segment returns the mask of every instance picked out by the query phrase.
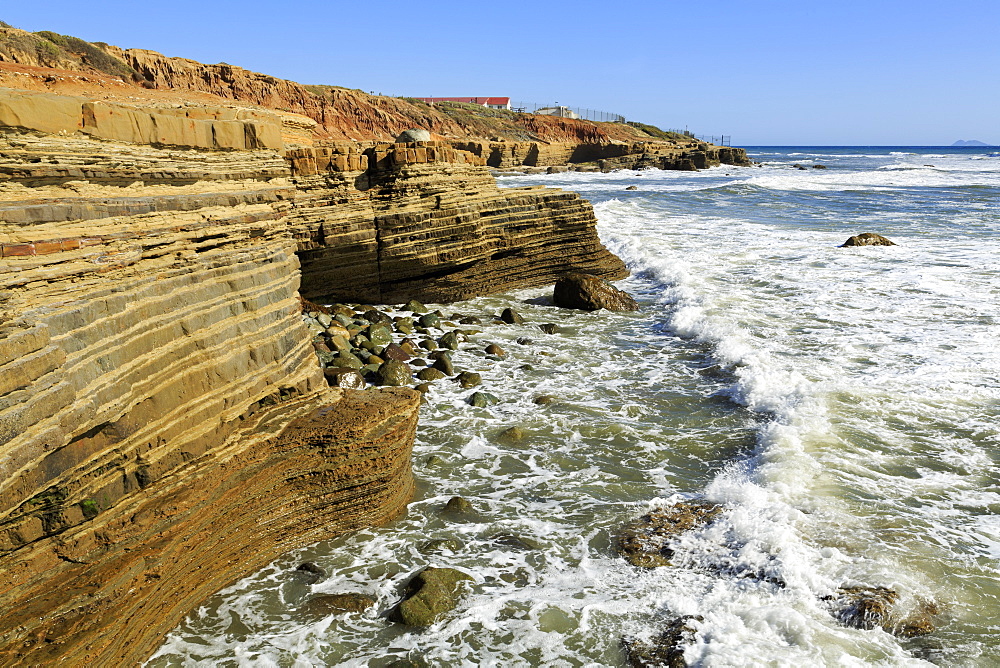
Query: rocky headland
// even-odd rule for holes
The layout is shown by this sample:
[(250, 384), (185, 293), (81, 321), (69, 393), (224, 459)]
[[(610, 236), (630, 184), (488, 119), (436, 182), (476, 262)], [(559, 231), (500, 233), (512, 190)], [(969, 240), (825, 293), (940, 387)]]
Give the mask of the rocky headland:
[[(597, 168), (644, 166), (688, 169), (744, 160), (737, 149), (638, 137), (636, 128), (556, 119), (479, 116), (329, 87), (308, 87), (223, 64), (212, 65), (0, 26), (0, 605), (0, 656), (5, 664), (125, 665), (147, 658), (165, 632), (208, 595), (296, 547), (363, 526), (382, 523), (403, 512), (414, 491), (409, 459), (421, 393), (387, 380), (391, 366), (408, 362), (373, 332), (382, 319), (363, 308), (336, 316), (303, 302), (399, 303), (412, 299), (443, 302), (549, 283), (571, 270), (610, 280), (627, 275), (623, 263), (599, 243), (591, 205), (573, 193), (545, 188), (499, 189), (487, 168), (591, 163)], [(366, 377), (388, 388), (353, 390), (331, 358), (343, 352), (364, 360)], [(387, 142), (409, 126), (434, 132), (431, 141)], [(433, 351), (413, 340), (404, 356)], [(447, 365), (428, 355), (427, 370)]]

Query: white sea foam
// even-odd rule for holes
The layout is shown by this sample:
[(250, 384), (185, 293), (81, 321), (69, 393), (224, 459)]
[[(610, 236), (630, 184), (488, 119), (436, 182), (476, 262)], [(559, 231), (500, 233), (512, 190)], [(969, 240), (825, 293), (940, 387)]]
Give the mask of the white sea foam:
[[(652, 637), (677, 614), (703, 616), (686, 659), (700, 665), (926, 665), (925, 658), (949, 665), (995, 665), (999, 660), (1000, 490), (995, 453), (1000, 441), (1000, 363), (993, 349), (999, 334), (997, 212), (975, 202), (956, 210), (886, 196), (873, 214), (867, 199), (831, 198), (808, 188), (790, 217), (769, 193), (795, 193), (794, 179), (857, 185), (861, 191), (904, 175), (867, 163), (833, 175), (771, 167), (668, 173), (567, 174), (512, 178), (509, 184), (541, 182), (587, 191), (596, 199), (602, 237), (634, 270), (625, 286), (643, 301), (640, 315), (567, 313), (544, 305), (543, 290), (476, 300), (453, 310), (495, 313), (513, 300), (530, 324), (490, 329), (455, 355), (457, 366), (482, 371), (485, 388), (503, 399), (489, 411), (466, 405), (467, 392), (447, 383), (437, 385), (423, 413), (414, 464), (423, 492), (403, 520), (297, 553), (236, 585), (173, 634), (153, 663), (372, 666), (409, 655), (435, 665), (620, 665), (619, 636)], [(610, 537), (621, 523), (653, 506), (701, 496), (727, 507), (720, 521), (684, 535), (675, 547), (678, 567), (637, 571), (612, 554)], [(946, 606), (930, 643), (840, 626), (824, 597), (847, 585), (892, 586), (907, 610), (930, 598)], [(405, 632), (378, 617), (398, 600), (398, 588), (408, 575), (427, 563), (465, 568), (477, 581), (458, 613), (420, 633)], [(297, 610), (311, 593), (362, 591), (378, 598), (377, 607), (362, 615), (307, 620)], [(896, 247), (841, 249), (843, 220), (869, 217), (891, 229)], [(444, 520), (437, 509), (454, 493), (470, 498), (482, 516), (460, 523)], [(312, 588), (289, 580), (289, 566), (314, 558), (331, 572)], [(462, 548), (427, 554), (419, 547), (430, 538), (457, 538)], [(492, 340), (509, 351), (507, 360), (485, 363), (479, 350)], [(524, 443), (504, 443), (495, 434), (514, 423), (530, 434)], [(947, 173), (961, 187), (988, 186), (991, 173), (964, 176)], [(504, 535), (537, 542), (542, 550), (512, 548)], [(546, 337), (530, 323), (556, 322), (563, 333)], [(542, 410), (531, 401), (538, 394), (553, 394), (559, 401)], [(903, 152), (877, 160), (926, 160), (928, 155)], [(898, 173), (926, 176), (921, 166)], [(518, 345), (525, 335), (544, 344)], [(619, 192), (635, 181), (640, 193)]]

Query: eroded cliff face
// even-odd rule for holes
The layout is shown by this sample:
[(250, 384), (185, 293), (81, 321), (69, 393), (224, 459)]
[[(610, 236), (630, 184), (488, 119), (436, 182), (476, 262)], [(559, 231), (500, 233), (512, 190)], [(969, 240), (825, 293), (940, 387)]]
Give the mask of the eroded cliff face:
[(10, 131), (0, 139), (0, 320), (0, 656), (5, 664), (49, 664), (57, 659), (76, 665), (123, 665), (147, 657), (164, 633), (206, 596), (290, 549), (351, 529), (385, 521), (403, 511), (413, 491), (409, 458), (419, 399), (412, 389), (344, 393), (326, 386), (299, 311), (297, 246), (284, 221), (294, 195), (285, 161), (275, 151), (209, 152), (148, 147)]
[(300, 313), (299, 294), (376, 301), (452, 299), (548, 282), (567, 268), (620, 277), (625, 267), (597, 241), (591, 206), (574, 194), (548, 189), (499, 190), (479, 157), (437, 142), (405, 145), (344, 143), (289, 150), (265, 148), (286, 134), (287, 118), (252, 109), (105, 103), (20, 91), (0, 93), (0, 663), (118, 665), (141, 662), (170, 628), (209, 594), (298, 546), (362, 526), (383, 522), (402, 512), (413, 491), (409, 457), (420, 399), (408, 388), (358, 392), (327, 388)]

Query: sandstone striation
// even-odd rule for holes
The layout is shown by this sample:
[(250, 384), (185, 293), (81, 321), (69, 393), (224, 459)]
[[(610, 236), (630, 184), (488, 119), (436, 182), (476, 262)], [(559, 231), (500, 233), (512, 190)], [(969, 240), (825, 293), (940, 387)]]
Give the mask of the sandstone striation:
[[(420, 394), (406, 387), (361, 391), (329, 388), (301, 314), (300, 294), (369, 301), (446, 300), (549, 282), (570, 268), (617, 278), (625, 267), (596, 240), (592, 208), (574, 193), (538, 188), (499, 190), (480, 158), (442, 143), (336, 143), (279, 150), (287, 119), (227, 106), (97, 105), (81, 97), (7, 90), (0, 93), (0, 296), (0, 658), (10, 664), (119, 665), (140, 662), (179, 619), (211, 593), (296, 546), (392, 518), (403, 510), (413, 491), (409, 459)], [(219, 142), (226, 124), (240, 124), (244, 144)]]

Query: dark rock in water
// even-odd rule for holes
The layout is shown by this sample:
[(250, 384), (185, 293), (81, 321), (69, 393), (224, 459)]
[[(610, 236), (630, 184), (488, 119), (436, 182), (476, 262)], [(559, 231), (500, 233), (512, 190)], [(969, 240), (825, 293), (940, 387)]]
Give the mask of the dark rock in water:
[(461, 324), (470, 325), (478, 325), (482, 324), (482, 320), (475, 316), (467, 316), (460, 319), (459, 322)]
[(525, 436), (525, 432), (520, 427), (514, 426), (503, 431), (498, 434), (498, 439), (509, 442), (518, 442), (524, 440)]
[(606, 281), (596, 276), (575, 272), (562, 276), (555, 284), (553, 294), (553, 302), (560, 307), (586, 310), (591, 311), (602, 309), (617, 311), (634, 311), (639, 309), (638, 305), (629, 294), (611, 285)]
[(406, 363), (394, 360), (390, 360), (381, 365), (378, 371), (379, 380), (381, 385), (390, 386), (404, 386), (409, 384), (412, 380), (412, 371)]
[(480, 385), (482, 381), (481, 375), (478, 373), (466, 371), (459, 373), (455, 380), (464, 389), (468, 389)]
[(533, 340), (529, 338), (525, 337), (520, 337), (515, 341), (520, 345), (529, 345), (533, 344)]
[(866, 232), (861, 234), (849, 237), (845, 243), (839, 247), (873, 246), (892, 246), (896, 244), (890, 240), (878, 234)]
[(506, 353), (503, 348), (502, 348), (496, 344), (489, 344), (485, 349), (486, 354), (491, 355), (502, 358), (506, 356)]
[(420, 341), (419, 346), (424, 349), (430, 351), (436, 350), (438, 348), (438, 344), (435, 340), (427, 338)]
[(304, 562), (295, 569), (295, 574), (309, 584), (313, 584), (326, 577), (326, 571), (314, 562)]
[(328, 368), (324, 370), (324, 374), (328, 382), (332, 386), (348, 389), (364, 389), (366, 385), (364, 378), (357, 370), (346, 368)]
[(396, 660), (389, 663), (385, 664), (385, 668), (430, 668), (430, 664), (421, 659), (406, 658)]
[(551, 404), (557, 399), (552, 395), (537, 395), (532, 401), (534, 404), (542, 406)]
[(334, 304), (329, 307), (330, 312), (339, 323), (346, 324), (340, 318), (353, 318), (356, 316), (356, 312), (348, 306), (341, 304)]
[(420, 316), (418, 321), (421, 326), (427, 328), (435, 328), (440, 329), (441, 319), (436, 313), (427, 313)]
[(694, 643), (697, 629), (694, 623), (703, 621), (703, 617), (686, 615), (672, 620), (664, 631), (650, 645), (633, 638), (623, 638), (621, 643), (626, 655), (628, 665), (633, 668), (684, 668), (688, 665), (683, 656), (685, 647)]
[(449, 377), (455, 374), (455, 368), (449, 356), (441, 355), (436, 358), (431, 368), (437, 369)]
[(840, 622), (849, 627), (863, 629), (872, 629), (889, 625), (892, 607), (898, 599), (898, 593), (891, 589), (883, 587), (849, 587), (840, 589), (836, 597), (830, 597), (836, 608), (834, 614)]
[(431, 385), (426, 382), (415, 385), (415, 389), (422, 394), (427, 394), (431, 389)]
[(458, 350), (459, 346), (459, 335), (454, 330), (445, 334), (438, 339), (439, 346), (451, 350)]
[(460, 496), (454, 496), (448, 500), (448, 501), (442, 509), (442, 513), (453, 514), (465, 514), (474, 512), (473, 505), (466, 499)]
[(524, 538), (513, 534), (503, 533), (499, 533), (488, 536), (491, 542), (500, 547), (518, 550), (527, 551), (540, 550), (543, 546), (538, 542), (529, 538)]
[(828, 168), (824, 165), (820, 164), (815, 164), (811, 167), (814, 169), (826, 169)]
[(881, 628), (886, 631), (902, 637), (915, 637), (930, 634), (935, 628), (933, 617), (941, 612), (937, 603), (929, 601), (920, 601), (916, 608), (904, 617), (900, 617), (895, 608), (900, 596), (895, 590), (884, 587), (867, 587), (859, 586), (839, 589), (836, 595), (824, 598), (832, 603), (834, 616), (843, 624), (852, 628), (867, 629)]
[(426, 367), (417, 372), (416, 376), (419, 380), (426, 381), (434, 381), (446, 377), (445, 373), (438, 369), (433, 367)]
[(634, 185), (631, 185), (627, 187), (624, 189), (628, 191), (633, 191), (638, 190), (638, 187)]
[(723, 506), (703, 501), (681, 501), (668, 508), (658, 508), (626, 525), (615, 538), (615, 550), (634, 566), (648, 568), (670, 565), (670, 559), (674, 555), (669, 542), (684, 532), (704, 526), (716, 518), (723, 510)]
[(559, 330), (557, 325), (553, 323), (546, 323), (538, 326), (544, 333), (549, 334), (556, 334)]
[(396, 343), (390, 343), (383, 349), (382, 356), (388, 359), (405, 362), (411, 359), (411, 355)]
[(372, 344), (379, 346), (385, 346), (392, 342), (392, 330), (389, 324), (385, 323), (374, 323), (369, 327), (367, 337)]
[(383, 312), (376, 309), (371, 309), (363, 313), (362, 317), (370, 323), (375, 324), (377, 323), (392, 324), (392, 318)]
[(423, 554), (434, 553), (439, 553), (447, 551), (454, 552), (460, 551), (465, 546), (462, 542), (455, 538), (438, 539), (430, 540), (422, 544), (417, 550)]
[(793, 167), (799, 170), (807, 171), (806, 170), (808, 169), (804, 166), (799, 164), (794, 164)]
[(467, 399), (467, 403), (475, 407), (484, 408), (499, 402), (499, 399), (495, 396), (491, 394), (483, 392), (476, 392)]
[(523, 324), (524, 320), (522, 316), (516, 311), (510, 308), (505, 308), (502, 312), (500, 316), (501, 321), (508, 324)]
[(349, 352), (343, 351), (338, 354), (331, 363), (331, 366), (335, 366), (341, 368), (345, 368), (357, 370), (361, 369), (363, 365), (362, 360), (355, 355)]
[(403, 600), (389, 613), (392, 620), (411, 626), (429, 626), (456, 607), (463, 583), (473, 581), (472, 577), (465, 573), (456, 569), (427, 567), (412, 578), (405, 588)]
[(331, 614), (344, 612), (353, 613), (363, 612), (375, 605), (376, 601), (373, 597), (357, 593), (345, 593), (343, 594), (319, 594), (308, 599), (301, 607), (302, 611), (312, 617), (324, 617)]
[(428, 365), (425, 359), (419, 358), (410, 359), (408, 363), (412, 366), (417, 367), (424, 367)]
[(405, 304), (401, 310), (403, 310), (422, 315), (429, 313), (429, 309), (421, 303), (415, 300), (411, 300), (406, 304)]

